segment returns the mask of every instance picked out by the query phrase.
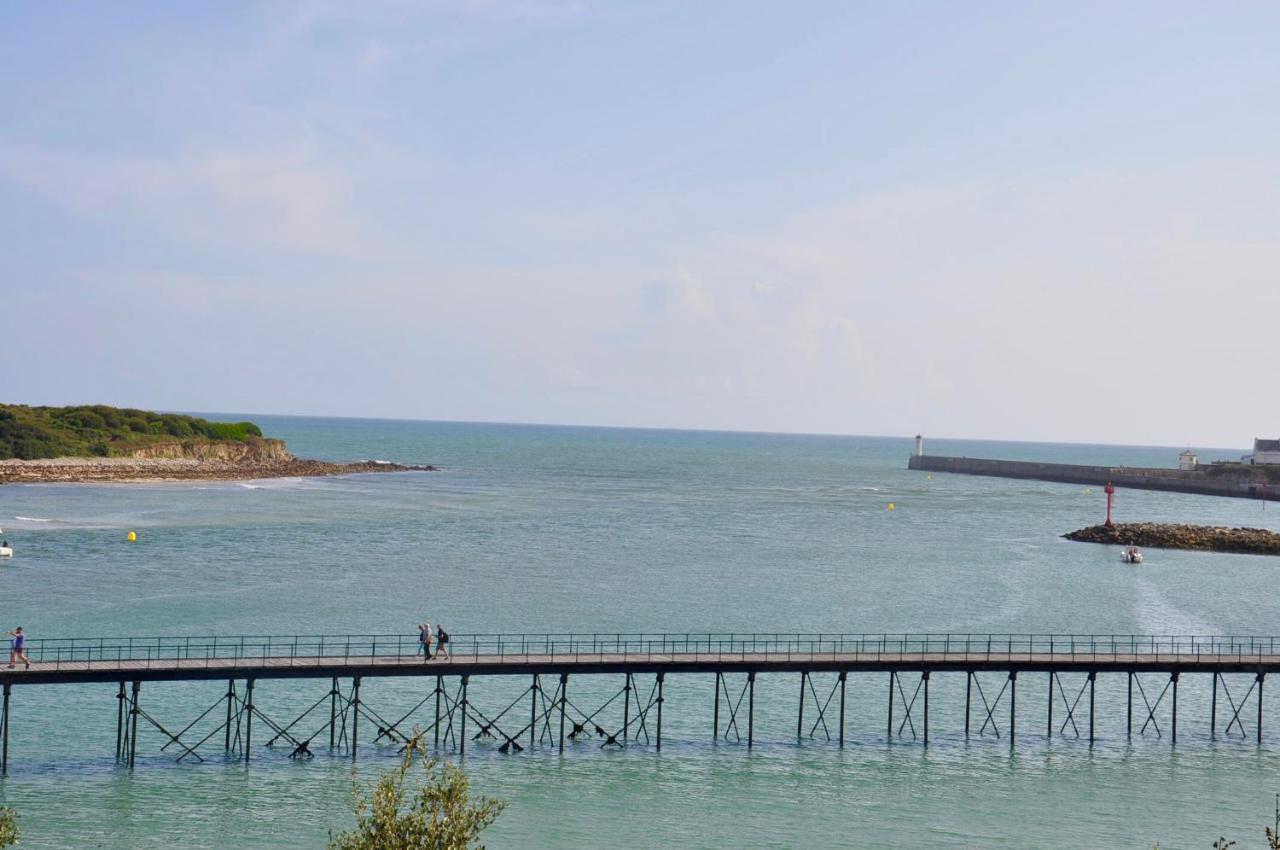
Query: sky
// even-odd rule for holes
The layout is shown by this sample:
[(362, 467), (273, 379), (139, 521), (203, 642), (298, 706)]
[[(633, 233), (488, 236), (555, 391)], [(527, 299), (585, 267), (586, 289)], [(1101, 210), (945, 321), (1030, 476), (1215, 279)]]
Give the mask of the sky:
[(0, 37), (0, 401), (35, 404), (106, 403), (159, 409), (745, 430), (1245, 447), (1257, 436), (1280, 436), (1280, 59), (1280, 3), (1139, 2), (607, 2), (603, 0), (299, 0), (250, 3), (5, 3)]

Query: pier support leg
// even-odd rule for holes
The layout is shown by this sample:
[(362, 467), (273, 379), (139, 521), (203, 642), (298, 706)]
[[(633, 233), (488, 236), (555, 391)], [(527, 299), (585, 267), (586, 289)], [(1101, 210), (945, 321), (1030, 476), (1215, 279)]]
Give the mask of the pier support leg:
[(117, 696), (118, 703), (117, 724), (116, 755), (116, 761), (122, 760), (123, 755), (123, 748), (124, 742), (123, 737), (125, 713), (125, 683), (122, 679), (119, 684), (119, 688)]
[(1127, 705), (1127, 734), (1131, 739), (1132, 733), (1132, 708), (1133, 672), (1128, 672)]
[(807, 673), (802, 672), (800, 682), (799, 708), (797, 726), (797, 740), (803, 737), (803, 722), (805, 698), (805, 687), (807, 683)]
[(748, 673), (748, 749), (752, 748), (753, 744), (754, 712), (754, 694), (755, 672), (753, 671)]
[(626, 680), (624, 684), (624, 724), (622, 733), (624, 742), (628, 739), (630, 704), (630, 696), (632, 689), (632, 678), (631, 674), (626, 674)]
[(559, 751), (563, 752), (564, 747), (565, 729), (565, 717), (567, 698), (567, 689), (568, 673), (561, 673), (559, 681), (560, 685), (560, 710), (559, 733)]
[(1047, 721), (1047, 737), (1052, 739), (1053, 735), (1053, 701), (1054, 679), (1054, 673), (1051, 671), (1048, 675), (1048, 698)]
[(1262, 680), (1266, 677), (1266, 673), (1258, 673), (1258, 745), (1262, 745)]
[(1172, 693), (1171, 734), (1171, 743), (1176, 744), (1177, 734), (1177, 697), (1179, 674), (1177, 671), (1171, 673)]
[(138, 706), (140, 687), (140, 682), (135, 680), (131, 686), (131, 704), (129, 721), (130, 727), (128, 764), (131, 769), (135, 766), (137, 745), (137, 720), (139, 711)]
[(435, 702), (434, 743), (435, 749), (439, 751), (440, 743), (441, 702), (443, 691), (443, 677), (438, 675), (436, 679)]
[(665, 675), (662, 671), (657, 674), (657, 685), (658, 689), (657, 704), (656, 748), (660, 752), (662, 745), (662, 726), (664, 695), (664, 683)]
[(8, 756), (11, 686), (11, 682), (5, 681), (3, 688), (3, 705), (0, 709), (0, 731), (0, 774), (7, 774)]
[(468, 701), (468, 688), (469, 676), (464, 674), (461, 678), (461, 721), (459, 741), (459, 757), (465, 756), (467, 711)]
[[(231, 749), (231, 740), (232, 718), (234, 703), (235, 692), (234, 687), (234, 679), (228, 681), (228, 687), (226, 697), (226, 721), (224, 731), (224, 752), (229, 753)], [(121, 696), (123, 697), (123, 684), (122, 682)]]
[(1211, 716), (1211, 722), (1210, 726), (1211, 732), (1211, 738), (1216, 736), (1216, 716), (1217, 694), (1217, 687), (1219, 674), (1215, 671), (1212, 675)]
[(1091, 671), (1088, 676), (1090, 696), (1089, 711), (1089, 741), (1091, 745), (1094, 741), (1095, 736), (1094, 733), (1095, 724), (1094, 719), (1096, 671)]
[(894, 699), (894, 687), (896, 680), (896, 673), (891, 672), (889, 683), (888, 709), (887, 732), (888, 739), (892, 741), (893, 733), (892, 729), (893, 723)]
[(970, 731), (970, 712), (971, 698), (972, 672), (966, 672), (965, 707), (965, 723), (964, 727), (966, 739), (969, 735)]
[[(251, 738), (254, 706), (253, 701), (254, 679), (248, 678), (246, 681), (246, 698), (245, 707), (246, 727), (244, 747), (244, 759), (247, 765), (250, 759), (251, 747)], [(354, 737), (353, 739), (353, 756), (354, 754)]]
[(1010, 695), (1010, 749), (1014, 747), (1016, 732), (1016, 687), (1017, 675), (1016, 671), (1010, 671), (1009, 675)]
[[(529, 732), (529, 745), (531, 749), (534, 745), (536, 740), (537, 710), (537, 706), (539, 691), (539, 678), (537, 674), (533, 674), (530, 691), (531, 697), (531, 708)], [(626, 722), (624, 708), (624, 730)]]
[(352, 720), (350, 747), (352, 759), (356, 758), (357, 750), (358, 728), (360, 701), (360, 695), (361, 677), (357, 676), (353, 678)]
[(926, 747), (929, 742), (929, 687), (930, 675), (929, 671), (922, 672), (923, 686), (924, 707), (923, 714), (923, 743)]
[(721, 674), (718, 671), (715, 675), (715, 697), (713, 721), (713, 740), (719, 740), (719, 734), (720, 692)]
[(330, 706), (329, 741), (330, 750), (334, 748), (336, 743), (336, 730), (338, 686), (338, 679), (334, 676), (331, 681)]
[(846, 692), (847, 671), (842, 671), (839, 675), (840, 691), (839, 744), (840, 748), (844, 746), (845, 732), (845, 718), (846, 714), (845, 710)]

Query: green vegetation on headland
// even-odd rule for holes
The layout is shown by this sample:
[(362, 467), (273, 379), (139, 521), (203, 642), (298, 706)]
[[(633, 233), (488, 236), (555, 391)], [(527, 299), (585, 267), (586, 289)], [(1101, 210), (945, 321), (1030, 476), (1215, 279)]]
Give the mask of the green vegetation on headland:
[(229, 423), (212, 422), (196, 417), (98, 405), (63, 407), (40, 407), (0, 404), (0, 460), (15, 458), (29, 460), (63, 457), (92, 457), (129, 456), (156, 444), (180, 442), (234, 441), (243, 442), (262, 437), (261, 429), (251, 422)]
[(1062, 535), (1068, 540), (1129, 546), (1258, 554), (1280, 555), (1280, 534), (1266, 529), (1216, 527), (1181, 524), (1131, 523), (1129, 524), (1099, 525)]

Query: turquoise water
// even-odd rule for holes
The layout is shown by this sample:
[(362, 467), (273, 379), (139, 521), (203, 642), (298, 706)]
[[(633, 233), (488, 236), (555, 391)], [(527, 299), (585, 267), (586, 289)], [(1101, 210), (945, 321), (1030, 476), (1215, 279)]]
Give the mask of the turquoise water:
[[(382, 459), (441, 465), (441, 473), (181, 485), (0, 487), (0, 521), (19, 556), (0, 570), (4, 620), (37, 636), (404, 632), (428, 616), (457, 634), (502, 631), (891, 631), (1272, 634), (1274, 558), (1153, 551), (1142, 569), (1121, 568), (1114, 550), (1061, 541), (1058, 534), (1101, 520), (1104, 496), (1076, 486), (907, 472), (912, 440), (252, 417), (302, 456)], [(486, 838), (489, 847), (591, 847), (1042, 846), (1205, 847), (1221, 833), (1257, 845), (1280, 786), (1280, 713), (1273, 687), (1264, 700), (1272, 735), (1262, 749), (1252, 746), (1254, 708), (1243, 711), (1249, 738), (1208, 740), (1208, 679), (1185, 678), (1179, 690), (1179, 744), (1168, 744), (1168, 697), (1157, 713), (1165, 737), (1125, 738), (1124, 678), (1098, 682), (1098, 743), (1045, 736), (1045, 681), (1018, 681), (1018, 749), (991, 735), (963, 738), (963, 675), (934, 677), (929, 745), (885, 740), (885, 680), (850, 676), (847, 747), (795, 738), (796, 677), (762, 676), (757, 685), (756, 749), (711, 740), (711, 677), (669, 678), (662, 749), (602, 750), (592, 741), (504, 757), (490, 743), (469, 745), (465, 764), (479, 789), (511, 801)], [(9, 775), (1, 787), (4, 801), (22, 810), (28, 848), (321, 847), (329, 829), (347, 826), (351, 761), (322, 751), (311, 763), (290, 762), (286, 750), (256, 750), (249, 769), (206, 750), (206, 764), (175, 764), (158, 732), (144, 728), (134, 773), (114, 765), (115, 698), (109, 685), (16, 688)], [(1241, 500), (1121, 491), (1117, 518), (1256, 525), (1280, 530), (1280, 508)], [(1133, 465), (1174, 465), (1178, 449), (928, 441), (931, 453)], [(143, 685), (142, 706), (178, 729), (216, 701), (225, 684)], [(255, 700), (273, 718), (286, 721), (325, 693), (327, 683), (261, 682)], [(428, 682), (367, 682), (363, 698), (383, 714), (399, 716), (422, 697)], [(524, 680), (473, 682), (470, 699), (492, 714), (520, 695)], [(609, 698), (622, 683), (576, 677), (570, 695), (589, 711)], [(393, 746), (362, 746), (358, 769), (365, 777), (396, 760)], [(1241, 676), (1229, 683), (1237, 702), (1249, 686)], [(1073, 699), (1081, 681), (1063, 678)], [(1200, 455), (1237, 458), (1240, 449)]]

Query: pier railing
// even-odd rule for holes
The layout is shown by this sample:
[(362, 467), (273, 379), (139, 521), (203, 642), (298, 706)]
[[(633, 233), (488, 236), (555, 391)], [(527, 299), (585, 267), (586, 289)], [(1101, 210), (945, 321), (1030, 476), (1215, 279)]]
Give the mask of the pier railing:
[[(453, 635), (446, 646), (453, 661), (496, 662), (531, 660), (551, 662), (630, 661), (757, 661), (890, 660), (969, 661), (996, 660), (1012, 662), (1115, 660), (1126, 655), (1145, 662), (1168, 660), (1223, 661), (1277, 656), (1277, 636), (1195, 636), (1024, 634), (687, 633), (679, 634), (605, 633), (562, 633), (558, 634), (483, 634)], [(97, 669), (117, 666), (132, 669), (154, 665), (223, 666), (228, 662), (261, 663), (276, 667), (361, 662), (394, 664), (419, 659), (420, 645), (415, 634), (240, 636), (181, 636), (32, 639), (26, 645), (32, 662), (53, 669), (91, 664)]]

